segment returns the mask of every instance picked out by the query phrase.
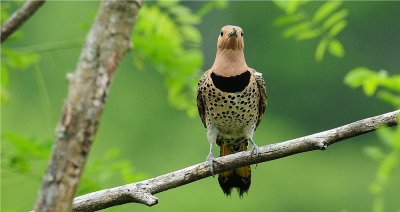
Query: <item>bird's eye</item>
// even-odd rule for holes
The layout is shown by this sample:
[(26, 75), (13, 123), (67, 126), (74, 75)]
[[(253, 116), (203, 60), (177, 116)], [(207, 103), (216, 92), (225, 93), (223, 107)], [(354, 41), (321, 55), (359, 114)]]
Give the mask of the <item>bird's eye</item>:
[(242, 37), (244, 34), (242, 30), (241, 35)]
[(222, 35), (224, 34), (221, 30), (220, 35), (220, 36), (224, 36)]

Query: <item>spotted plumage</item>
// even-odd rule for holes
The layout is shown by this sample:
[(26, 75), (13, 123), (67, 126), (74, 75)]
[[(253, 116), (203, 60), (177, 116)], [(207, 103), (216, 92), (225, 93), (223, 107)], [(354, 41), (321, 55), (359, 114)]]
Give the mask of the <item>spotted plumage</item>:
[[(212, 152), (213, 144), (220, 146), (220, 156), (226, 155), (247, 150), (248, 143), (252, 143), (252, 152), (258, 154), (258, 149), (252, 138), (253, 134), (260, 122), (264, 113), (267, 100), (265, 85), (262, 75), (246, 65), (244, 57), (243, 48), (243, 33), (242, 28), (228, 25), (222, 28), (218, 41), (216, 58), (213, 66), (207, 71), (203, 75), (199, 81), (198, 86), (197, 105), (202, 122), (207, 129), (207, 136), (210, 143), (210, 152), (208, 158), (212, 172), (213, 155)], [(227, 171), (220, 174), (218, 178), (221, 187), (226, 195), (230, 195), (232, 188), (237, 188), (241, 197), (250, 188), (251, 178), (251, 173), (250, 166)]]

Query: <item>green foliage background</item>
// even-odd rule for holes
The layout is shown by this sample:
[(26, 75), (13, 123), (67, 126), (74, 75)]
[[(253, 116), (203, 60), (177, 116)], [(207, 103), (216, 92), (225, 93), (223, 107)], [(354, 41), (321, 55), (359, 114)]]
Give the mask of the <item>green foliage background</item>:
[[(399, 2), (346, 2), (323, 7), (323, 2), (310, 2), (293, 6), (270, 2), (170, 2), (151, 2), (142, 8), (132, 40), (134, 48), (123, 60), (114, 79), (96, 139), (79, 190), (80, 194), (170, 172), (205, 160), (208, 150), (205, 130), (197, 116), (193, 97), (198, 76), (212, 64), (215, 55), (216, 41), (221, 26), (228, 24), (240, 25), (245, 30), (245, 48), (247, 64), (264, 74), (269, 96), (269, 102), (264, 120), (255, 134), (255, 140), (259, 146), (305, 135), (332, 128), (359, 119), (390, 111), (398, 105), (398, 76), (400, 72), (400, 29)], [(48, 153), (54, 138), (54, 131), (67, 90), (65, 74), (74, 71), (83, 42), (97, 11), (98, 2), (48, 2), (21, 29), (17, 34), (2, 45), (1, 91), (1, 211), (26, 211), (32, 208), (47, 163)], [(327, 151), (307, 153), (253, 166), (252, 186), (249, 194), (241, 200), (235, 195), (227, 199), (220, 189), (216, 178), (210, 178), (159, 194), (160, 204), (151, 208), (136, 204), (115, 207), (106, 211), (148, 210), (157, 211), (226, 211), (260, 210), (277, 211), (369, 211), (378, 198), (384, 199), (384, 211), (399, 211), (400, 171), (396, 165), (377, 172), (378, 164), (369, 158), (373, 158), (381, 164), (379, 169), (385, 169), (384, 161), (398, 161), (398, 151), (393, 146), (398, 141), (380, 142), (394, 137), (400, 130), (384, 130), (377, 136), (374, 132), (330, 147)], [(311, 22), (322, 23), (332, 16), (323, 14), (322, 10), (340, 13), (346, 27), (332, 37), (323, 33), (324, 28)], [(14, 9), (19, 5), (9, 2), (1, 2), (2, 20), (6, 8)], [(378, 98), (368, 98), (359, 90), (352, 89), (345, 84), (355, 87), (362, 86), (367, 95), (377, 94)], [(303, 17), (292, 22), (281, 24), (291, 16)], [(296, 24), (304, 25), (296, 29)]]

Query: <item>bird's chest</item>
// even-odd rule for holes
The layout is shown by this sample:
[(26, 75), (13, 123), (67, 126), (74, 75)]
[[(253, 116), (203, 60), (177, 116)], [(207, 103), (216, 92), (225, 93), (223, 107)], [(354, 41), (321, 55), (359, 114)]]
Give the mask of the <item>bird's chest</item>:
[(255, 81), (250, 79), (248, 83), (241, 91), (231, 92), (223, 91), (216, 86), (211, 77), (210, 76), (205, 85), (205, 92), (203, 92), (203, 98), (205, 99), (206, 121), (206, 125), (212, 124), (216, 126), (222, 136), (225, 135), (229, 137), (241, 136), (247, 132), (244, 132), (255, 128), (258, 116), (259, 92)]

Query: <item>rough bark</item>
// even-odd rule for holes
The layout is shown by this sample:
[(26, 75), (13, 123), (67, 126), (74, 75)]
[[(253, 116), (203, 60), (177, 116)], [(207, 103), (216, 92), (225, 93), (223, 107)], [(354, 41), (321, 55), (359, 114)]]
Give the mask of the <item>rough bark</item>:
[[(392, 112), (354, 122), (340, 127), (303, 137), (294, 139), (287, 141), (260, 147), (258, 156), (251, 155), (251, 151), (241, 152), (215, 159), (214, 168), (214, 173), (218, 173), (235, 168), (277, 159), (300, 153), (316, 150), (324, 150), (330, 145), (343, 140), (373, 131), (384, 125), (389, 126), (393, 126), (398, 125), (399, 120), (400, 110)], [(94, 211), (132, 202), (141, 203), (150, 206), (157, 204), (159, 199), (152, 195), (158, 193), (193, 182), (211, 176), (210, 168), (208, 162), (205, 162), (157, 177), (139, 182), (102, 190), (76, 197), (73, 202), (73, 211)]]
[(58, 124), (56, 131), (56, 141), (53, 147), (52, 155), (45, 175), (42, 184), (36, 204), (35, 211), (71, 211), (72, 200), (79, 182), (90, 147), (96, 133), (108, 92), (109, 85), (118, 63), (124, 54), (131, 46), (130, 39), (132, 30), (141, 2), (132, 0), (128, 1), (109, 0), (101, 3), (97, 17), (91, 28), (80, 56), (75, 73), (68, 74), (67, 79), (69, 83), (69, 91), (63, 107), (62, 116)]
[(43, 5), (45, 1), (43, 0), (27, 0), (20, 9), (19, 9), (10, 16), (4, 23), (1, 27), (1, 43), (3, 42), (13, 33), (28, 19)]

